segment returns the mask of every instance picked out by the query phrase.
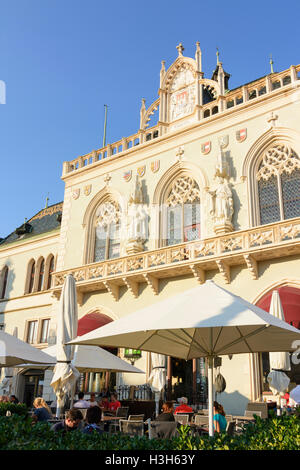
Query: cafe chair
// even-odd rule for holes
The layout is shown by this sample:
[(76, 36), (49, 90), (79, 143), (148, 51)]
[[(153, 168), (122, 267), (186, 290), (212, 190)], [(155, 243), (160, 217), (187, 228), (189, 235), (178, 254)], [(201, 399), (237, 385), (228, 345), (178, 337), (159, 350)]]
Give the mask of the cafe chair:
[(131, 420), (132, 421), (121, 419), (119, 421), (119, 429), (121, 433), (130, 435), (131, 437), (138, 436), (144, 436), (144, 422), (140, 420), (135, 421)]
[(177, 428), (179, 423), (175, 421), (171, 422), (156, 421), (152, 421), (148, 420), (148, 431), (149, 439), (153, 438), (158, 439), (170, 439), (179, 435)]
[(235, 423), (234, 421), (231, 421), (227, 422), (226, 432), (229, 436), (233, 436), (235, 428)]
[(139, 415), (129, 415), (128, 418), (129, 421), (144, 421), (144, 416), (146, 415), (142, 414), (137, 414)]
[(189, 421), (189, 415), (181, 413), (176, 413), (178, 414), (174, 414), (175, 421), (180, 424), (183, 425), (187, 425)]
[(127, 419), (129, 411), (129, 407), (119, 407), (116, 412), (116, 416), (118, 417)]
[(229, 414), (225, 416), (227, 422), (233, 421), (233, 415)]
[(262, 416), (262, 412), (260, 411), (245, 410), (245, 412), (244, 416), (247, 417), (254, 417), (255, 415), (261, 418)]
[(196, 415), (195, 418), (194, 424), (197, 426), (207, 426), (208, 424), (208, 416), (198, 415)]

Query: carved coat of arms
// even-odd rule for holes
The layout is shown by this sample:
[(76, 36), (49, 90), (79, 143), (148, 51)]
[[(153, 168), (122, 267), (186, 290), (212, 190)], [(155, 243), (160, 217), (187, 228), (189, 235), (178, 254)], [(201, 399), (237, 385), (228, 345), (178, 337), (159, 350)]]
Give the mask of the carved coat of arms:
[(211, 141), (208, 141), (201, 145), (201, 149), (202, 153), (206, 155), (207, 154), (211, 151)]
[(156, 160), (156, 161), (151, 162), (151, 170), (154, 174), (155, 173), (159, 170), (160, 166), (160, 160)]
[(131, 180), (132, 176), (132, 170), (129, 170), (123, 173), (123, 177), (126, 182), (129, 182)]
[(236, 133), (236, 140), (239, 142), (243, 142), (247, 137), (247, 128), (245, 128), (238, 130)]
[(74, 200), (75, 198), (75, 200), (79, 198), (80, 194), (80, 188), (76, 188), (78, 189), (73, 189), (72, 192), (72, 196)]
[(137, 171), (138, 176), (143, 177), (145, 174), (146, 170), (146, 166), (145, 165), (143, 166), (138, 168)]
[(91, 192), (92, 185), (90, 184), (85, 186), (84, 187), (84, 193), (87, 197)]

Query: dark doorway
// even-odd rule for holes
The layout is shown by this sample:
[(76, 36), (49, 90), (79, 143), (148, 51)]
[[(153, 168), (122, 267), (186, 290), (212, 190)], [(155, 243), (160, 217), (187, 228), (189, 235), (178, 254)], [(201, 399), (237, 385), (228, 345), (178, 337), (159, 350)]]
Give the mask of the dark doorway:
[(31, 409), (33, 402), (36, 397), (43, 397), (44, 373), (42, 370), (36, 370), (32, 369), (27, 371), (23, 375), (25, 380), (24, 393), (23, 402)]

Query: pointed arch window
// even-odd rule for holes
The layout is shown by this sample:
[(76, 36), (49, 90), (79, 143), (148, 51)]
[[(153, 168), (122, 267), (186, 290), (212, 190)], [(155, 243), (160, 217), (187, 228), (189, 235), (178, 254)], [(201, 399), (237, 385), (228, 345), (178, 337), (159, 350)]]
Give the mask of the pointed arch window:
[(266, 151), (259, 165), (256, 176), (258, 187), (258, 197), (260, 221), (262, 225), (278, 221), (300, 216), (300, 159), (296, 152), (286, 144), (276, 144)]
[(8, 266), (4, 266), (1, 273), (1, 279), (0, 290), (1, 288), (0, 295), (0, 299), (4, 299), (6, 294), (7, 283), (8, 277), (8, 273), (9, 271)]
[(95, 262), (120, 257), (120, 246), (121, 214), (120, 206), (116, 201), (108, 200), (99, 205), (96, 212), (95, 223), (95, 237), (94, 260)]
[(195, 240), (200, 238), (200, 193), (199, 186), (191, 176), (186, 175), (182, 175), (173, 182), (169, 191), (168, 191), (165, 203), (166, 209), (166, 223), (164, 226), (165, 233), (163, 237), (166, 245), (168, 246), (183, 242)]

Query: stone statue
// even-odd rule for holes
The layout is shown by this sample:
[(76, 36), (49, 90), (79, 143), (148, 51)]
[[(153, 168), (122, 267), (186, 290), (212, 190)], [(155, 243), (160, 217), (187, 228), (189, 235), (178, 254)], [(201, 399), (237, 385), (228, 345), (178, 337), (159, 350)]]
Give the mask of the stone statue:
[(142, 188), (137, 175), (136, 180), (135, 187), (129, 198), (128, 202), (127, 219), (127, 235), (126, 250), (128, 254), (136, 253), (144, 250), (143, 245), (147, 238), (147, 228), (148, 216), (143, 203), (143, 197)]
[(212, 197), (212, 206), (210, 212), (213, 217), (215, 221), (220, 222), (227, 221), (231, 222), (232, 216), (234, 211), (233, 207), (233, 203), (232, 192), (228, 182), (225, 178), (221, 176), (216, 176), (217, 184), (215, 189), (209, 192)]
[(212, 215), (214, 223), (214, 228), (216, 233), (224, 233), (234, 230), (231, 222), (234, 211), (232, 192), (230, 186), (226, 177), (224, 173), (222, 173), (217, 170), (215, 177), (217, 184), (213, 190), (207, 190), (211, 197), (210, 212), (211, 216)]

